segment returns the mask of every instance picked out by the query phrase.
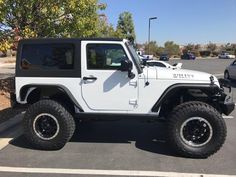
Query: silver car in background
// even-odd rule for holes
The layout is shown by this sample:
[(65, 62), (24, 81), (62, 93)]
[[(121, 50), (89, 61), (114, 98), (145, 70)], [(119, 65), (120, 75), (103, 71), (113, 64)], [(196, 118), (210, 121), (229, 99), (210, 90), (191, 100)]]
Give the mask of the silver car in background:
[(227, 67), (226, 68), (224, 74), (224, 78), (226, 79), (230, 79), (228, 80), (232, 79), (236, 79), (236, 60), (235, 60)]
[(236, 56), (225, 52), (223, 52), (217, 57), (220, 59), (234, 59), (235, 57)]

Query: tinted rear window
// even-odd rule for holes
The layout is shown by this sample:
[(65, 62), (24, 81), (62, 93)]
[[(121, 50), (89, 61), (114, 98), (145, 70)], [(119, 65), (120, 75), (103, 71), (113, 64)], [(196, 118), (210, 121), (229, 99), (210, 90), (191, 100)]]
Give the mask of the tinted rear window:
[(62, 43), (64, 44), (24, 44), (22, 49), (21, 62), (21, 68), (25, 70), (32, 69), (46, 69), (44, 70), (50, 69), (54, 70), (61, 69), (73, 69), (74, 67), (74, 45), (72, 44), (66, 44)]

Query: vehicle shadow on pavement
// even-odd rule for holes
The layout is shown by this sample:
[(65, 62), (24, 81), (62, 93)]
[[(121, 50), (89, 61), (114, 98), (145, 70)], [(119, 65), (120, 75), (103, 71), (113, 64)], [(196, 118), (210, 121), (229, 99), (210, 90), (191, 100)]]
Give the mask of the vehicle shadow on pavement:
[(12, 118), (23, 111), (23, 109), (19, 109), (5, 108), (7, 109), (0, 110), (0, 123), (2, 123), (10, 119), (11, 118)]
[(232, 86), (230, 87), (236, 88), (236, 80), (231, 80), (230, 85)]
[[(73, 142), (73, 145), (76, 145), (78, 143), (110, 143), (115, 144), (113, 143), (124, 144), (130, 144), (130, 149), (135, 144), (135, 148), (150, 152), (164, 155), (171, 156), (180, 157), (176, 153), (172, 151), (172, 150), (166, 141), (166, 127), (164, 123), (160, 123), (143, 121), (129, 121), (126, 120), (122, 121), (87, 121), (80, 123), (78, 123), (77, 128), (73, 137), (68, 143)], [(30, 149), (34, 149), (27, 142), (23, 136), (20, 137), (11, 142), (11, 144), (18, 147)], [(130, 143), (134, 141), (135, 143)]]

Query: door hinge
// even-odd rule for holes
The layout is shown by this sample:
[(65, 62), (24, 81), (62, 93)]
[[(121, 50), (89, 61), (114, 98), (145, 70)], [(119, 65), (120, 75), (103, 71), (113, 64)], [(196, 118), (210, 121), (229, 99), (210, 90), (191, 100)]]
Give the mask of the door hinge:
[(137, 105), (137, 99), (130, 99), (129, 102), (129, 104), (133, 105)]
[(129, 84), (131, 86), (137, 87), (137, 80), (133, 80), (135, 81), (130, 81)]

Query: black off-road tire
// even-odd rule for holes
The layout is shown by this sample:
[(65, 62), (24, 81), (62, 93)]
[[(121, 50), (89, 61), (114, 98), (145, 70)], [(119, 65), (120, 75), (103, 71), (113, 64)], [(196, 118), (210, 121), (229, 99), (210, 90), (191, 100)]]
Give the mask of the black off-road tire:
[[(220, 113), (216, 109), (209, 105), (205, 103), (196, 101), (187, 102), (177, 106), (173, 110), (169, 118), (168, 123), (168, 139), (170, 144), (177, 153), (182, 156), (193, 158), (206, 158), (215, 153), (221, 148), (224, 143), (227, 134), (227, 130), (225, 122)], [(211, 126), (213, 131), (212, 136), (206, 144), (202, 144), (200, 147), (192, 146), (186, 143), (181, 136), (181, 126), (189, 119), (194, 117), (199, 117), (205, 119)]]
[[(29, 107), (24, 116), (23, 122), (24, 134), (24, 135), (31, 145), (33, 145), (35, 149), (50, 150), (57, 150), (62, 148), (69, 141), (73, 134), (75, 129), (75, 124), (74, 119), (70, 113), (60, 104), (57, 102), (53, 100), (42, 100), (38, 102), (37, 102)], [(58, 132), (56, 136), (52, 139), (48, 140), (43, 139), (38, 136), (34, 129), (34, 121), (38, 115), (42, 114), (43, 113), (49, 114), (55, 117), (59, 125)]]

